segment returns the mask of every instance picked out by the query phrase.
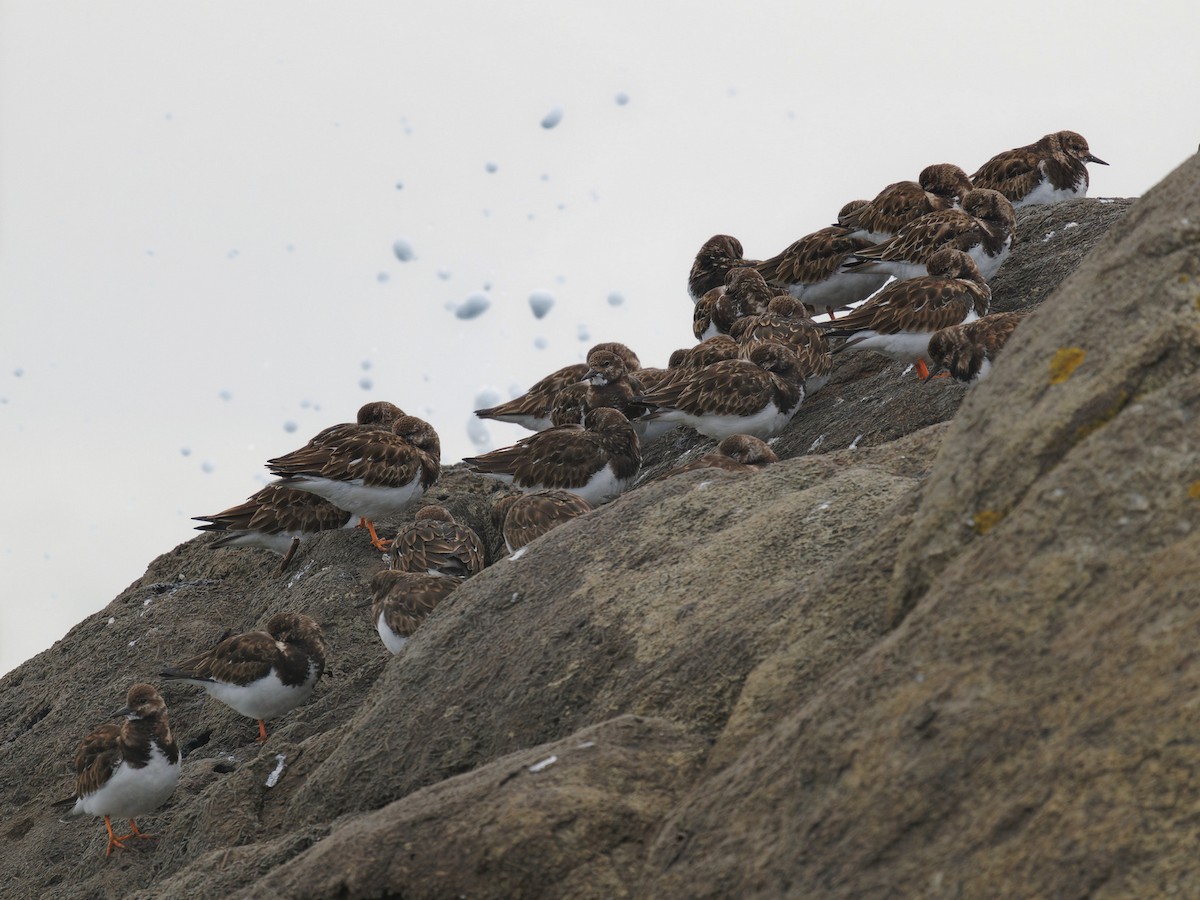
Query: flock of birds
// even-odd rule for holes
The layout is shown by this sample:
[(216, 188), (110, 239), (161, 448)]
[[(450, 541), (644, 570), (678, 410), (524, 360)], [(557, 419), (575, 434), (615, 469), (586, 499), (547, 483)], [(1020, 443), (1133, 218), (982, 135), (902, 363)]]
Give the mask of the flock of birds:
[[(641, 444), (682, 423), (720, 442), (715, 450), (661, 477), (707, 466), (750, 473), (778, 460), (765, 441), (781, 432), (809, 396), (828, 382), (835, 352), (868, 349), (911, 362), (926, 381), (943, 371), (964, 382), (983, 377), (1021, 318), (1021, 313), (989, 314), (991, 278), (1007, 257), (1014, 237), (1016, 207), (1087, 196), (1087, 163), (1101, 163), (1081, 135), (1066, 130), (995, 156), (970, 177), (954, 164), (929, 165), (917, 180), (889, 184), (873, 200), (848, 203), (835, 224), (802, 238), (771, 259), (749, 261), (737, 239), (720, 234), (703, 243), (689, 275), (697, 345), (674, 352), (666, 368), (645, 368), (623, 343), (593, 346), (585, 363), (564, 367), (536, 383), (523, 396), (475, 415), (519, 424), (535, 432), (514, 445), (463, 460), (469, 469), (518, 489), (497, 499), (492, 514), (510, 553), (629, 488), (641, 469)], [(387, 402), (372, 402), (360, 408), (356, 421), (325, 428), (302, 448), (266, 463), (276, 480), (238, 506), (200, 519), (199, 529), (221, 534), (211, 547), (259, 547), (281, 554), (285, 571), (303, 537), (330, 529), (365, 527), (388, 564), (371, 581), (373, 621), (387, 650), (397, 654), (428, 613), (486, 564), (479, 535), (440, 506), (426, 505), (388, 542), (379, 537), (372, 521), (393, 518), (413, 508), (440, 476), (440, 441), (432, 426)], [(108, 835), (106, 855), (143, 835), (134, 818), (154, 811), (172, 795), (182, 765), (164, 701), (155, 686), (140, 682), (129, 689), (119, 724), (103, 724), (86, 736), (77, 751), (73, 812), (103, 816)], [(159, 674), (196, 686), (259, 724), (258, 742), (267, 741), (266, 722), (306, 703), (325, 668), (325, 649), (319, 625), (307, 615), (288, 612), (273, 616), (262, 629), (231, 636)], [(130, 819), (130, 832), (115, 835), (111, 819)]]

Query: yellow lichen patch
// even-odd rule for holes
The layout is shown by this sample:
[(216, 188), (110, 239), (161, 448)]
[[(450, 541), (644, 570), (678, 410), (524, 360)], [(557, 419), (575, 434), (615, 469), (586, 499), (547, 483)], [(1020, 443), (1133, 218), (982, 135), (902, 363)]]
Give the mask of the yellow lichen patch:
[(1195, 500), (1200, 500), (1200, 481), (1195, 481), (1189, 485), (1188, 492), (1188, 498)]
[(973, 528), (976, 533), (980, 535), (985, 535), (997, 525), (1005, 517), (1004, 513), (994, 510), (983, 510), (973, 516)]
[(1110, 407), (1094, 420), (1079, 427), (1075, 436), (1075, 442), (1078, 443), (1111, 421), (1124, 407), (1128, 401), (1128, 391), (1121, 390)]
[(1049, 365), (1050, 376), (1049, 380), (1050, 384), (1060, 384), (1066, 381), (1074, 371), (1083, 361), (1086, 355), (1085, 351), (1081, 348), (1075, 347), (1065, 347), (1057, 350)]

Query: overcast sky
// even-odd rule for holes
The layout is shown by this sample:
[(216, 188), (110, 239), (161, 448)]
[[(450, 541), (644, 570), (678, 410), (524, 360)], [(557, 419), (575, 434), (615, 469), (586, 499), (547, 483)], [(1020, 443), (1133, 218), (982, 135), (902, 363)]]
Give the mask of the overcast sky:
[[(651, 365), (692, 341), (685, 278), (696, 248), (713, 233), (731, 233), (759, 258), (832, 221), (840, 205), (945, 160), (971, 171), (993, 154), (1066, 127), (1083, 133), (1110, 168), (1092, 166), (1092, 196), (1138, 196), (1197, 149), (1200, 5), (1009, 1), (1002, 3), (621, 3), (171, 2), (167, 0), (0, 0), (0, 501), (0, 673), (41, 650), (140, 576), (152, 557), (193, 536), (191, 517), (235, 505), (266, 482), (262, 463), (378, 398), (430, 419), (442, 436), (444, 461), (510, 442), (525, 432), (495, 425), (469, 438), (470, 411), (489, 388), (501, 400), (604, 340), (624, 340)], [(476, 293), (491, 303), (480, 317), (460, 320), (452, 312)], [(555, 305), (536, 320), (528, 297), (549, 292)]]

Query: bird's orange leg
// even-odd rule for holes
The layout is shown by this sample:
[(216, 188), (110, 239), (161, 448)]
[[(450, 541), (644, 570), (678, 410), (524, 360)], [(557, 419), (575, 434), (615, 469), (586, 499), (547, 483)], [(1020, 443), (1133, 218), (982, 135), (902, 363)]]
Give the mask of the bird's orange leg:
[(267, 739), (267, 734), (265, 726), (265, 721), (261, 719), (258, 720), (259, 728), (259, 736), (256, 741), (261, 744), (265, 743)]
[(370, 533), (372, 546), (381, 551), (387, 551), (390, 547), (390, 542), (384, 540), (379, 537), (376, 532), (373, 523), (369, 520), (361, 517), (358, 527), (367, 529)]
[(117, 847), (121, 849), (125, 849), (124, 845), (122, 841), (130, 836), (128, 835), (118, 837), (114, 833), (112, 828), (110, 816), (105, 815), (104, 819), (109, 839), (105, 854), (106, 858), (111, 854), (113, 847)]
[(140, 832), (136, 824), (135, 820), (130, 818), (130, 832), (123, 835), (117, 836), (116, 841), (122, 842), (131, 838), (148, 839), (157, 839), (154, 835), (147, 834)]
[(924, 359), (925, 358), (919, 358), (916, 363), (916, 370), (919, 377), (922, 381), (928, 378), (929, 374), (928, 368)]

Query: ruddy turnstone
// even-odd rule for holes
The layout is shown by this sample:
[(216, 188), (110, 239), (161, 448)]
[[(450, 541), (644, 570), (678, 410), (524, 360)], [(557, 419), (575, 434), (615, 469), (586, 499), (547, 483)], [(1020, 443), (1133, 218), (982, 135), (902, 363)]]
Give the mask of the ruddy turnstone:
[(383, 551), (387, 545), (376, 534), (372, 520), (400, 514), (418, 499), (438, 478), (440, 471), (440, 441), (434, 429), (422, 419), (406, 415), (395, 419), (390, 430), (366, 430), (332, 437), (315, 446), (307, 446), (284, 456), (268, 461), (270, 471), (281, 478), (280, 485), (315, 494), (360, 518), (360, 524), (368, 529), (375, 547)]
[[(103, 816), (108, 835), (106, 858), (114, 847), (124, 849), (127, 839), (153, 837), (138, 830), (135, 818), (152, 812), (162, 805), (174, 791), (181, 769), (180, 755), (169, 725), (166, 704), (157, 690), (149, 684), (139, 683), (128, 689), (125, 708), (115, 714), (124, 718), (121, 724), (105, 724), (93, 729), (81, 742), (75, 756), (76, 783), (75, 796), (59, 803), (75, 803), (71, 813)], [(130, 819), (130, 833), (118, 836), (113, 833), (111, 817)]]
[(719, 440), (730, 435), (742, 433), (765, 439), (779, 433), (799, 408), (804, 397), (804, 374), (794, 353), (781, 343), (769, 342), (751, 348), (748, 359), (726, 360), (686, 373), (644, 396), (643, 400), (653, 408), (650, 417), (678, 424), (686, 424), (701, 433)]
[(324, 670), (325, 662), (325, 647), (319, 625), (307, 615), (281, 612), (268, 620), (263, 630), (252, 631), (228, 637), (209, 649), (188, 659), (176, 666), (162, 669), (162, 677), (200, 685), (213, 697), (242, 715), (258, 720), (260, 744), (267, 740), (265, 720), (283, 715), (307, 701)]
[(804, 374), (805, 394), (811, 395), (827, 383), (832, 371), (833, 363), (829, 345), (824, 333), (808, 315), (804, 304), (786, 294), (772, 299), (765, 314), (741, 318), (732, 328), (730, 336), (737, 340), (744, 353), (748, 354), (754, 346), (773, 341), (784, 344), (796, 354), (800, 367)]
[(1001, 193), (987, 189), (973, 189), (964, 196), (961, 209), (947, 209), (929, 213), (905, 225), (891, 239), (866, 249), (854, 252), (845, 265), (854, 272), (888, 273), (901, 280), (929, 274), (926, 263), (932, 254), (943, 247), (949, 247), (969, 253), (986, 281), (992, 277), (1006, 258), (1014, 240), (1016, 220), (1012, 205)]
[[(562, 389), (583, 379), (589, 369), (588, 363), (580, 363), (561, 368), (541, 379), (522, 395), (498, 406), (474, 411), (476, 416), (516, 424), (533, 431), (540, 431), (552, 426), (551, 414), (557, 396)], [(618, 342), (602, 342), (589, 349), (589, 355), (602, 350), (610, 351), (622, 357), (631, 371), (641, 367), (636, 354), (625, 345)]]
[(991, 292), (972, 259), (966, 252), (945, 247), (930, 256), (928, 261), (929, 275), (892, 283), (847, 316), (834, 322), (817, 324), (831, 336), (847, 338), (847, 342), (833, 351), (865, 349), (874, 350), (897, 359), (914, 363), (921, 378), (928, 377), (925, 361), (931, 336), (941, 328), (975, 320), (988, 312)]
[(756, 268), (768, 283), (800, 300), (814, 312), (825, 311), (832, 313), (836, 309), (866, 299), (888, 280), (888, 274), (867, 274), (848, 272), (843, 265), (851, 255), (872, 245), (868, 239), (853, 236), (848, 229), (836, 226), (821, 229), (794, 242), (777, 255), (758, 264)]
[(400, 653), (411, 636), (434, 609), (462, 583), (463, 579), (452, 576), (410, 572), (389, 568), (376, 573), (370, 584), (372, 595), (372, 616), (381, 640), (392, 654)]
[(843, 205), (839, 211), (836, 224), (845, 227), (855, 214), (871, 202), (865, 199), (857, 199), (848, 202)]
[(927, 166), (920, 174), (918, 181), (902, 181), (888, 185), (872, 200), (859, 209), (839, 217), (839, 223), (850, 229), (853, 237), (866, 239), (869, 244), (879, 243), (894, 235), (903, 225), (930, 212), (959, 206), (965, 193), (972, 189), (972, 183), (963, 170), (956, 165), (944, 163)]
[(502, 532), (508, 552), (513, 553), (530, 542), (565, 522), (591, 511), (592, 505), (579, 496), (568, 491), (553, 489), (521, 494), (509, 494), (497, 500), (492, 507), (493, 520)]
[(995, 358), (1007, 342), (1012, 333), (1028, 314), (1025, 310), (990, 314), (970, 322), (941, 329), (933, 334), (929, 341), (928, 355), (931, 365), (926, 381), (945, 370), (958, 381), (967, 382), (979, 380), (987, 375)]
[(734, 237), (727, 235), (715, 235), (706, 241), (697, 253), (689, 274), (688, 285), (689, 294), (693, 302), (697, 302), (709, 291), (726, 283), (727, 272), (733, 268), (753, 265), (758, 261), (743, 259), (743, 245)]
[(414, 521), (400, 529), (391, 546), (392, 566), (400, 571), (466, 577), (482, 571), (485, 565), (485, 550), (477, 534), (470, 527), (455, 521), (453, 515), (442, 506), (428, 505), (417, 511)]
[(1046, 135), (1035, 143), (998, 154), (983, 165), (972, 177), (975, 186), (999, 191), (1017, 207), (1028, 205), (1049, 204), (1086, 196), (1090, 177), (1085, 163), (1109, 164), (1090, 153), (1087, 140), (1073, 131), (1061, 131)]
[(773, 450), (761, 439), (745, 434), (736, 434), (723, 438), (715, 449), (694, 460), (674, 468), (660, 476), (658, 480), (691, 471), (707, 468), (716, 468), (733, 473), (755, 473), (768, 465), (779, 461)]
[(323, 531), (354, 527), (358, 521), (353, 514), (314, 494), (275, 483), (266, 486), (239, 505), (213, 515), (193, 517), (193, 520), (206, 522), (196, 530), (221, 533), (222, 537), (210, 544), (210, 548), (235, 547), (262, 548), (284, 556), (279, 572), (286, 571), (303, 537)]
[(346, 435), (375, 429), (388, 430), (396, 419), (406, 414), (401, 408), (387, 401), (372, 401), (362, 406), (358, 411), (355, 422), (332, 425), (319, 432), (308, 442), (307, 447), (318, 446), (330, 440), (342, 439)]
[(737, 359), (740, 354), (740, 348), (736, 340), (727, 334), (720, 334), (704, 340), (695, 345), (673, 351), (668, 362), (668, 375), (663, 381), (669, 382), (679, 375), (681, 371), (697, 369), (727, 359)]
[(580, 381), (566, 386), (557, 394), (551, 413), (552, 425), (579, 424), (590, 410), (604, 407), (616, 409), (632, 420), (645, 413), (645, 408), (636, 401), (645, 388), (633, 375), (626, 359), (621, 355), (605, 349), (595, 349), (588, 354), (588, 368)]
[(725, 284), (706, 293), (696, 304), (693, 315), (693, 331), (698, 341), (720, 334), (727, 333), (734, 322), (741, 317), (763, 312), (775, 292), (769, 287), (761, 274), (753, 268), (737, 267), (728, 271)]
[(513, 485), (525, 492), (557, 487), (577, 494), (595, 506), (612, 499), (632, 484), (641, 466), (640, 442), (634, 427), (622, 413), (610, 408), (599, 408), (588, 413), (582, 425), (555, 426), (523, 439), (513, 446), (496, 450), (478, 457), (464, 458), (463, 463), (471, 470)]

